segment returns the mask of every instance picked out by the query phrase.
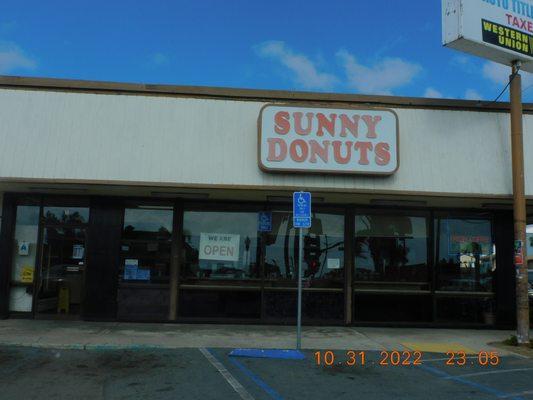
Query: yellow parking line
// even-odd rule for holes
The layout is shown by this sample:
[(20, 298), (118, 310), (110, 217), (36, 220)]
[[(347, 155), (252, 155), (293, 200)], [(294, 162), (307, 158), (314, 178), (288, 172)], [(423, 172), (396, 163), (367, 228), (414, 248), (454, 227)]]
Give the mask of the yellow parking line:
[(410, 342), (406, 343), (401, 343), (401, 345), (405, 347), (414, 351), (440, 353), (444, 354), (448, 352), (463, 352), (466, 354), (476, 354), (479, 353), (459, 343), (439, 342)]

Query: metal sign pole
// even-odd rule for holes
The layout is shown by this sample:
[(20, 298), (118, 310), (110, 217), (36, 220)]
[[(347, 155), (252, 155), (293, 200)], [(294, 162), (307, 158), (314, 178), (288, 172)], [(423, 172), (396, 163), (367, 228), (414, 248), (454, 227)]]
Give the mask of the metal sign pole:
[(297, 306), (297, 350), (301, 350), (301, 341), (302, 299), (302, 279), (303, 275), (302, 271), (303, 253), (303, 229), (311, 228), (312, 221), (311, 204), (312, 198), (311, 193), (302, 191), (293, 193), (293, 224), (294, 228), (298, 229), (299, 240), (298, 253), (298, 268), (297, 277), (298, 283)]
[(512, 163), (514, 214), (515, 258), (514, 262), (516, 267), (516, 294), (517, 316), (517, 338), (519, 345), (529, 344), (529, 309), (528, 286), (527, 259), (527, 249), (525, 244), (526, 236), (526, 207), (524, 173), (523, 132), (522, 86), (520, 73), (520, 62), (514, 62), (512, 66), (512, 74), (510, 78), (511, 128)]
[(303, 247), (303, 237), (302, 228), (299, 228), (299, 245), (298, 268), (298, 288), (297, 311), (297, 350), (301, 350), (301, 325), (302, 303), (302, 269)]

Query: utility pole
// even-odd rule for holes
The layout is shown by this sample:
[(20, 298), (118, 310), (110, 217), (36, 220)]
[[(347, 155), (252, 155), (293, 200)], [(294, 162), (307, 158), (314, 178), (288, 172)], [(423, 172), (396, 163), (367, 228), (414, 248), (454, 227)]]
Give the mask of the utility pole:
[(526, 236), (526, 210), (523, 143), (523, 120), (522, 97), (522, 87), (521, 76), (519, 73), (521, 64), (518, 60), (512, 63), (512, 74), (510, 78), (511, 132), (512, 160), (514, 219), (515, 257), (514, 262), (516, 269), (516, 295), (517, 317), (517, 337), (519, 345), (525, 345), (529, 344), (529, 309), (528, 286), (527, 257), (527, 248), (525, 244)]

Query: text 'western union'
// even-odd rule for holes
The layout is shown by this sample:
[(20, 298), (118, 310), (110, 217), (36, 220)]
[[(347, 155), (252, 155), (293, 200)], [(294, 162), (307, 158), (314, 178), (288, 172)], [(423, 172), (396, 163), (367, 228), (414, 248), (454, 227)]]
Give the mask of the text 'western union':
[(493, 40), (486, 40), (484, 35), (485, 41), (503, 47), (523, 53), (530, 54), (530, 35), (518, 31), (483, 19), (482, 25), (484, 34), (492, 34), (497, 35), (497, 43), (493, 43)]

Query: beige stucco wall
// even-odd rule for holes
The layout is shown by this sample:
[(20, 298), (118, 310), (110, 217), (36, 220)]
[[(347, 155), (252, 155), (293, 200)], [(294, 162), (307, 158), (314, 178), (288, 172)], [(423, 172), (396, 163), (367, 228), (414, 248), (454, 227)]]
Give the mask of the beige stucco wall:
[[(261, 172), (257, 165), (257, 117), (264, 102), (129, 95), (119, 95), (45, 91), (0, 89), (0, 178), (62, 179), (88, 181), (169, 183), (182, 186), (193, 185), (234, 185), (343, 190), (367, 190), (463, 194), (508, 195), (512, 192), (508, 115), (500, 113), (411, 109), (396, 109), (400, 122), (400, 169), (391, 177), (300, 175), (274, 175)], [(533, 194), (533, 116), (525, 116), (526, 194)]]

